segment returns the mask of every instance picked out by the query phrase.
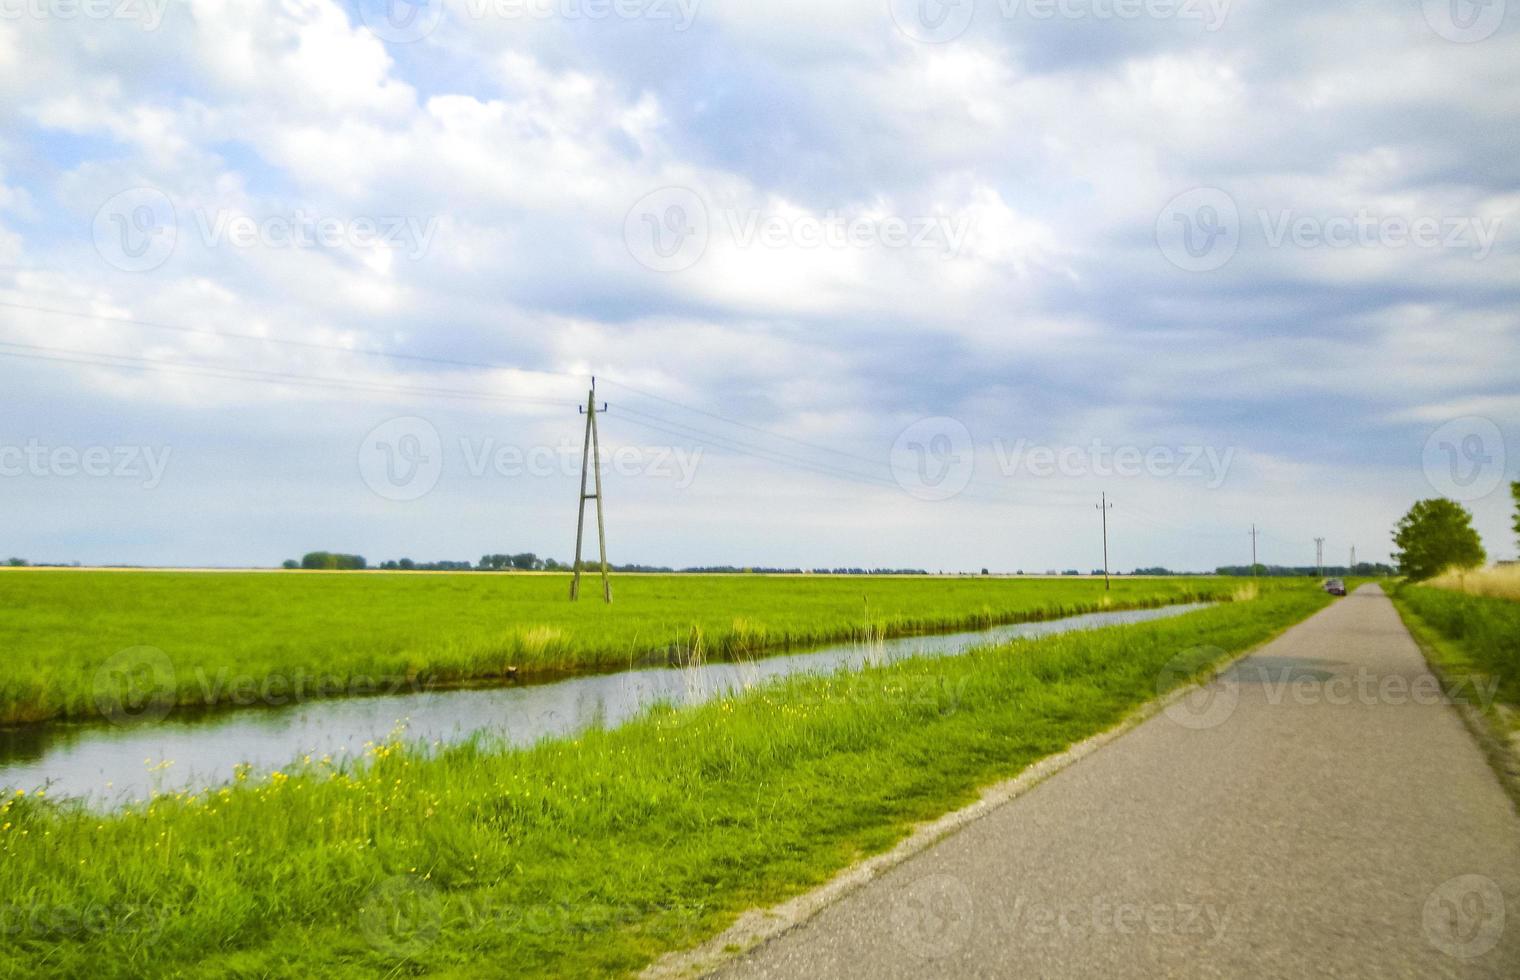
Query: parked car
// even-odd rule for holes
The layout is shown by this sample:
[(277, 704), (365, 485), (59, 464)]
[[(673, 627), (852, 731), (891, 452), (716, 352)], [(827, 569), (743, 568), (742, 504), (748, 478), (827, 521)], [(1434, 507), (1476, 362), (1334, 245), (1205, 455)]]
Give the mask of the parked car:
[(1339, 579), (1330, 579), (1325, 584), (1324, 588), (1330, 595), (1342, 596), (1346, 596), (1346, 589), (1343, 581)]

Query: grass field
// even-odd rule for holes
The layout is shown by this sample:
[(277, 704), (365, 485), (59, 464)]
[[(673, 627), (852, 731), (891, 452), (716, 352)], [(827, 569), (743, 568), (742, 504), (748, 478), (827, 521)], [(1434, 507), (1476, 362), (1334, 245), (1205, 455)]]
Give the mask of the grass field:
[(1520, 602), (1520, 565), (1506, 566), (1491, 566), (1479, 569), (1461, 570), (1450, 570), (1428, 580), (1425, 584), (1432, 587), (1463, 592), (1473, 595)]
[(479, 741), (429, 755), (403, 745), (382, 745), (360, 762), (337, 766), (318, 761), (198, 797), (166, 797), (105, 818), (26, 794), (0, 804), (0, 975), (121, 977), (160, 974), (195, 977), (590, 975), (633, 972), (666, 950), (691, 945), (722, 929), (742, 910), (787, 898), (903, 838), (912, 825), (972, 800), (976, 790), (1120, 721), (1135, 707), (1228, 655), (1254, 645), (1332, 601), (1311, 583), (1263, 584), (1259, 596), (1162, 621), (1023, 641), (949, 658), (921, 659), (829, 677), (801, 677), (684, 711), (660, 710), (623, 727), (516, 751)]
[[(133, 682), (133, 702), (207, 706), (232, 700), (252, 688), (271, 700), (497, 679), (509, 674), (620, 667), (681, 653), (720, 658), (867, 635), (902, 635), (1060, 616), (1106, 608), (1141, 607), (1228, 596), (1238, 584), (1220, 579), (1116, 579), (1109, 593), (1095, 580), (908, 577), (624, 576), (615, 580), (615, 603), (609, 608), (594, 597), (568, 603), (566, 575), (207, 573), (16, 570), (0, 572), (0, 634), (8, 639), (0, 681), (0, 725), (97, 716), (117, 703), (117, 668), (154, 668)], [(118, 653), (146, 647), (164, 651), (153, 660)]]
[(1421, 636), (1437, 666), (1446, 679), (1471, 678), (1482, 680), (1484, 690), (1492, 683), (1497, 705), (1480, 705), (1506, 734), (1520, 728), (1520, 717), (1515, 710), (1520, 704), (1520, 600), (1496, 597), (1492, 590), (1492, 579), (1479, 591), (1459, 590), (1460, 581), (1443, 577), (1426, 584), (1402, 584), (1394, 594), (1395, 602), (1416, 634)]

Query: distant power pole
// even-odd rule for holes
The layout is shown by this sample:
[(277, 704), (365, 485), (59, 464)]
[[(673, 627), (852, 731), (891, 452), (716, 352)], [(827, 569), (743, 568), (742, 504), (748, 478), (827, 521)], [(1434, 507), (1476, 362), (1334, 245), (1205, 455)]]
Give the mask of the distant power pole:
[(1347, 572), (1348, 576), (1355, 575), (1356, 559), (1356, 550), (1353, 544), (1350, 549), (1350, 563)]
[(1106, 592), (1110, 589), (1108, 565), (1108, 559), (1106, 529), (1106, 512), (1114, 506), (1106, 502), (1106, 491), (1101, 494), (1101, 502), (1097, 506), (1101, 513), (1102, 517), (1103, 551), (1103, 564)]
[(1252, 558), (1251, 563), (1253, 578), (1257, 576), (1257, 538), (1258, 532), (1253, 522), (1250, 534), (1252, 545)]
[(1314, 540), (1316, 544), (1316, 563), (1317, 577), (1323, 577), (1323, 547), (1325, 538), (1317, 536)]
[[(583, 460), (579, 499), (579, 509), (572, 581), (570, 592), (571, 601), (578, 601), (582, 566), (582, 547), (586, 502), (593, 498), (596, 502), (601, 575), (605, 603), (611, 603), (610, 584), (606, 551), (598, 434), (596, 418), (598, 411), (607, 411), (605, 402), (598, 410), (595, 392), (595, 380), (593, 376), (587, 402), (580, 410), (586, 417), (586, 427), (583, 448)], [(587, 494), (588, 467), (594, 475), (595, 494)]]

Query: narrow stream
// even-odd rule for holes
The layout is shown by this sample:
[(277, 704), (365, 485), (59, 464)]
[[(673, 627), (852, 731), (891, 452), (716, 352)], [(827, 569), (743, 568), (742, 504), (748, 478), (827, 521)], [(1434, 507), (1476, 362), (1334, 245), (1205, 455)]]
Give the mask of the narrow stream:
[(452, 743), (484, 730), (501, 736), (514, 745), (527, 745), (547, 737), (570, 735), (596, 724), (618, 725), (657, 702), (688, 705), (797, 673), (822, 674), (919, 656), (949, 656), (1007, 640), (1167, 618), (1208, 607), (1204, 602), (1150, 609), (1104, 612), (967, 632), (902, 638), (869, 645), (848, 642), (807, 652), (738, 662), (581, 676), (540, 684), (312, 701), (294, 705), (183, 716), (139, 724), (60, 724), (25, 730), (0, 730), (0, 789), (37, 789), (48, 783), (49, 797), (83, 797), (95, 805), (113, 806), (143, 799), (158, 791), (196, 790), (230, 781), (238, 764), (251, 764), (256, 771), (273, 769), (303, 757), (362, 753), (366, 742), (380, 742), (404, 724), (406, 740)]

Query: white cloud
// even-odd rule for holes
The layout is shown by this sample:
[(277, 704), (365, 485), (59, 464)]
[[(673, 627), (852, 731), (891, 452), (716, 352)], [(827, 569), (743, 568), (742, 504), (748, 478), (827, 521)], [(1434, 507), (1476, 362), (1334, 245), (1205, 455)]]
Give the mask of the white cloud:
[[(0, 23), (0, 295), (12, 301), (365, 348), (388, 347), (615, 378), (814, 442), (879, 453), (902, 418), (940, 410), (1051, 439), (1156, 434), (1240, 445), (1292, 514), (1295, 484), (1355, 487), (1308, 433), (1327, 416), (1379, 435), (1378, 467), (1445, 412), (1515, 416), (1505, 385), (1520, 366), (1520, 324), (1514, 315), (1520, 199), (1509, 134), (1520, 116), (1520, 63), (1512, 37), (1459, 46), (1434, 38), (1416, 13), (1332, 5), (1284, 12), (1238, 8), (1215, 34), (1182, 24), (980, 22), (953, 44), (916, 45), (894, 27), (882, 2), (705, 5), (684, 35), (653, 24), (469, 21), (453, 10), (433, 35), (412, 45), (384, 44), (338, 4), (322, 0), (197, 0), (152, 33), (130, 25)], [(35, 343), (399, 385), (504, 388), (573, 399), (579, 380), (482, 372), (1, 312), (5, 336)], [(193, 407), (267, 413), (275, 430), (327, 446), (360, 421), (330, 422), (315, 391), (83, 366), (40, 368), (78, 413), (100, 417), (125, 404), (166, 425)], [(1257, 212), (1329, 220), (1361, 209), (1377, 214), (1469, 217), (1504, 231), (1483, 260), (1448, 249), (1264, 246)], [(903, 500), (889, 492), (852, 511), (826, 481), (748, 459), (697, 491), (715, 508), (726, 492), (791, 494), (797, 522), (828, 529), (827, 549), (874, 548), (861, 534), (899, 517)], [(220, 217), (277, 218), (299, 212), (340, 221), (395, 216), (436, 223), (428, 248), (228, 246), (200, 230)], [(1188, 274), (1168, 265), (1153, 241), (1159, 208), (1192, 186), (1225, 187), (1249, 224), (1237, 256), (1216, 273)], [(95, 210), (118, 190), (161, 187), (181, 215), (176, 251), (152, 273), (123, 273), (101, 259), (90, 236)], [(699, 263), (668, 275), (639, 266), (623, 236), (628, 210), (652, 189), (691, 187), (709, 207), (710, 239)], [(911, 544), (947, 564), (982, 545), (945, 509), (913, 512), (935, 544)], [(785, 558), (764, 525), (727, 512), (741, 537), (707, 559)], [(952, 248), (891, 245), (871, 237), (896, 220), (965, 233)], [(867, 228), (864, 244), (816, 245), (807, 236), (839, 223)], [(635, 497), (631, 511), (655, 522), (680, 513), (668, 499)], [(724, 423), (668, 405), (660, 410), (700, 428)], [(1035, 548), (1054, 564), (1064, 531), (1054, 531)], [(1220, 495), (1188, 500), (1198, 511), (1225, 505)], [(747, 236), (752, 226), (780, 228), (775, 241)], [(1146, 508), (1168, 509), (1164, 490)]]

